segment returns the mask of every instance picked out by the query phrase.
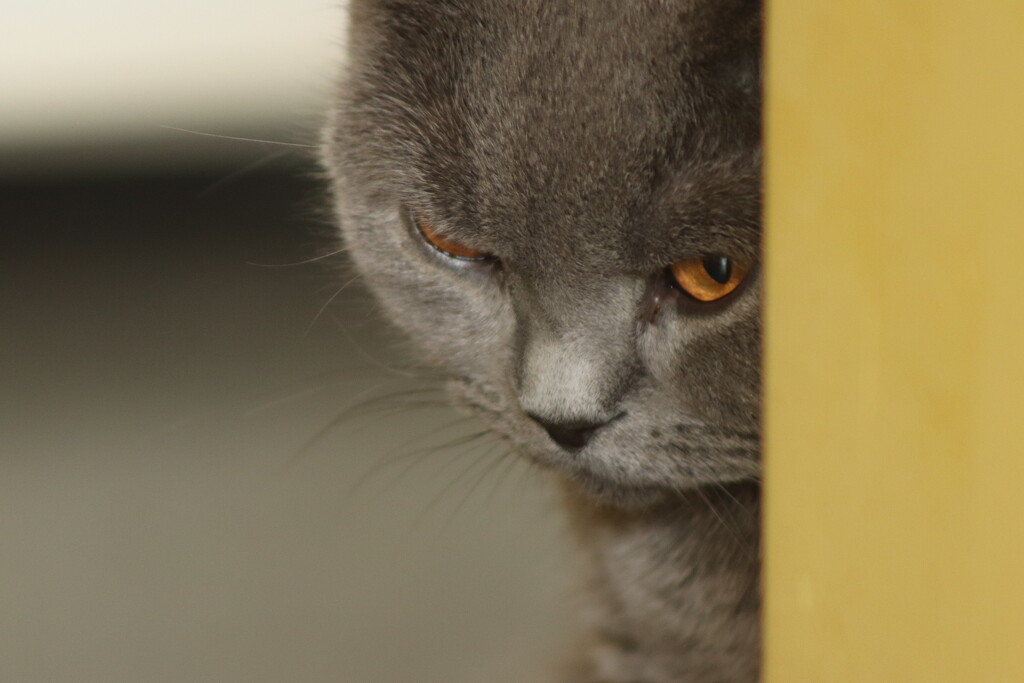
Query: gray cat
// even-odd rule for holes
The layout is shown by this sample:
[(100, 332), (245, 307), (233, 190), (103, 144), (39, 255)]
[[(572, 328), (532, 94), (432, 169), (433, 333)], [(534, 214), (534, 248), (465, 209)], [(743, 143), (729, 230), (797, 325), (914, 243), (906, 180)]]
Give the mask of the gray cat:
[(565, 680), (612, 683), (756, 680), (759, 668), (760, 332), (760, 5), (742, 0), (352, 0), (350, 10), (350, 55), (323, 156), (334, 181), (340, 225), (356, 264), (393, 320), (411, 334), (427, 360), (450, 376), (450, 392), (532, 460), (558, 475), (592, 568), (593, 633)]

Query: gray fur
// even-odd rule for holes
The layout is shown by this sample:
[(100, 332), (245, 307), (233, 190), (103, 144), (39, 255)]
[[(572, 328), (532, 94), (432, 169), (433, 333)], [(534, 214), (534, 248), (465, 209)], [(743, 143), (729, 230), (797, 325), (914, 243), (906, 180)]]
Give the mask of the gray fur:
[[(674, 261), (711, 252), (758, 258), (760, 239), (760, 6), (743, 0), (504, 0), (354, 0), (351, 5), (350, 55), (323, 155), (335, 185), (339, 222), (354, 259), (393, 320), (411, 334), (426, 360), (448, 373), (452, 394), (516, 444), (524, 455), (562, 475), (582, 539), (593, 561), (594, 627), (597, 639), (572, 680), (613, 682), (748, 681), (758, 672), (758, 527), (760, 456), (760, 273), (757, 267), (727, 303), (699, 305), (667, 285), (664, 269)], [(427, 246), (412, 224), (411, 213), (426, 217), (446, 235), (496, 256), (494, 261), (456, 261)], [(527, 412), (544, 421), (606, 423), (578, 453), (559, 447)]]

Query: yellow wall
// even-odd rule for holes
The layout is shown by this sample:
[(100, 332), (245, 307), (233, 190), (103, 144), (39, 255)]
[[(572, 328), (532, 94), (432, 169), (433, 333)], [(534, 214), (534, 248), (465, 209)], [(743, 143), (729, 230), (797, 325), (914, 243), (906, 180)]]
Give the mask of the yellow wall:
[(773, 0), (769, 6), (767, 93), (766, 590), (766, 681), (777, 683), (832, 681), (1024, 681), (1024, 0)]

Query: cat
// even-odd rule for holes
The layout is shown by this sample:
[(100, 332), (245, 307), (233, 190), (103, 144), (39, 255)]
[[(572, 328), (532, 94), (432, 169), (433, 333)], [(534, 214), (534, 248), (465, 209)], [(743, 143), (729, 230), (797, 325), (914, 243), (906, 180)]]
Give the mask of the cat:
[(321, 155), (332, 181), (339, 226), (354, 261), (390, 318), (411, 336), (425, 361), (445, 374), (452, 399), (472, 410), (522, 454), (558, 477), (590, 568), (591, 634), (560, 680), (584, 683), (751, 681), (759, 676), (760, 344), (761, 82), (760, 69), (761, 6), (746, 0), (351, 0), (348, 58)]

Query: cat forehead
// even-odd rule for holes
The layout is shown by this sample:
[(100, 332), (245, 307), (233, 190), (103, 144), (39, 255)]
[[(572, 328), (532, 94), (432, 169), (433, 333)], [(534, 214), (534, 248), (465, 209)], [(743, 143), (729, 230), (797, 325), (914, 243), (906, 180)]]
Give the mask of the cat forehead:
[[(593, 248), (620, 249), (625, 239), (640, 252), (651, 252), (706, 238), (682, 228), (694, 225), (733, 237), (726, 222), (755, 227), (758, 204), (759, 93), (757, 86), (757, 6), (747, 2), (492, 2), (388, 2), (364, 0), (353, 7), (357, 57), (361, 59), (363, 96), (379, 119), (371, 128), (387, 131), (393, 158), (411, 173), (402, 178), (413, 203), (426, 203), (453, 221), (452, 229), (476, 240), (500, 240), (502, 248), (573, 237), (586, 230)], [(729, 202), (733, 216), (722, 216), (721, 203)]]

